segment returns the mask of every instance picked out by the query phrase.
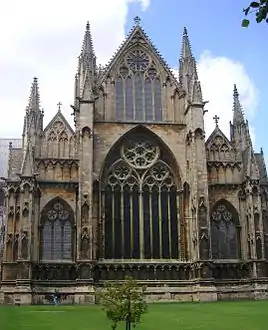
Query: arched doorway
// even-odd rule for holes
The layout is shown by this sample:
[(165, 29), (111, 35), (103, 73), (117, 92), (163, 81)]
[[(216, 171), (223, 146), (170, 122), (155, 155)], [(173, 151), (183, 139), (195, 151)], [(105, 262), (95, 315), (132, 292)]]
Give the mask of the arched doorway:
[(148, 130), (141, 127), (128, 133), (118, 141), (109, 154), (105, 163), (102, 181), (104, 196), (104, 259), (179, 259), (179, 223), (178, 219), (179, 199), (178, 194), (179, 176), (174, 159), (170, 152), (160, 139)]
[(48, 203), (44, 208), (41, 213), (40, 228), (40, 260), (45, 261), (69, 261), (73, 260), (74, 254), (74, 239), (75, 235), (74, 224), (74, 213), (71, 207), (67, 202), (60, 198), (55, 198)]
[(238, 259), (241, 257), (240, 246), (240, 229), (238, 213), (231, 203), (225, 200), (220, 200), (213, 206), (211, 214), (211, 230), (212, 252), (212, 259)]

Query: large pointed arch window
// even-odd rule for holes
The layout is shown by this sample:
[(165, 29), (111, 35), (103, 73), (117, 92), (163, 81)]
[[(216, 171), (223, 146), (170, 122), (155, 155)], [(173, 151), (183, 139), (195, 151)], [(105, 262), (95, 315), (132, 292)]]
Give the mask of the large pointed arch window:
[(56, 199), (47, 204), (47, 206), (43, 210), (41, 214), (40, 239), (40, 259), (44, 261), (69, 261), (73, 259), (73, 250), (74, 228), (74, 214), (70, 206), (64, 201), (60, 199)]
[(237, 211), (235, 209), (229, 202), (223, 200), (220, 201), (213, 207), (211, 217), (211, 229), (212, 251), (212, 259), (240, 259), (240, 229)]
[(132, 138), (126, 138), (119, 148), (111, 155), (103, 181), (103, 188), (105, 209), (104, 238), (104, 258), (109, 259), (179, 259), (179, 231), (177, 183), (172, 169), (160, 148), (153, 140), (144, 135), (135, 134)]
[(154, 121), (161, 122), (163, 118), (162, 111), (162, 89), (160, 76), (156, 68), (155, 64), (147, 53), (141, 48), (136, 48), (128, 53), (118, 72), (115, 82), (116, 108), (116, 119), (120, 121), (126, 121), (149, 122)]

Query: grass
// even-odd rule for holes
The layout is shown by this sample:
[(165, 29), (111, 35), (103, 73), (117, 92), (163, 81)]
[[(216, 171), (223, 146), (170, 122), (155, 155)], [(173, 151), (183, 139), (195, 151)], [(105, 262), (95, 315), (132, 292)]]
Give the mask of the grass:
[[(179, 303), (153, 304), (149, 305), (149, 311), (143, 318), (143, 322), (135, 330), (188, 330), (192, 329), (199, 330), (268, 330), (268, 301), (252, 301), (246, 302), (241, 302), (192, 303)], [(100, 306), (34, 306), (24, 307), (6, 306), (0, 307), (0, 329), (3, 330), (72, 330), (110, 330), (110, 324)], [(125, 329), (123, 325), (118, 328), (118, 330)]]

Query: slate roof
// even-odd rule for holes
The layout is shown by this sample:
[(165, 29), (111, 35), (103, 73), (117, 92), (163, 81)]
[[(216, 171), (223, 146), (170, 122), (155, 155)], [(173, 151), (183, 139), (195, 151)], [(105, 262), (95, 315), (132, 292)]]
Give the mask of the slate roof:
[(12, 147), (16, 149), (14, 150), (19, 150), (16, 148), (21, 148), (22, 144), (22, 139), (8, 139), (4, 138), (6, 139), (0, 139), (0, 177), (6, 177), (8, 173), (8, 169), (9, 151), (9, 145), (10, 141), (12, 143)]

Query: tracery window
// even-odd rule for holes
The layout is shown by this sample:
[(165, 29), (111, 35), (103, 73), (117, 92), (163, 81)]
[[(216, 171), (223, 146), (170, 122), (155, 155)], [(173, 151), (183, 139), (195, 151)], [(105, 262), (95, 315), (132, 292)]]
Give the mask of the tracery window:
[(105, 248), (104, 255), (106, 259), (179, 259), (179, 242), (178, 237), (179, 231), (177, 209), (177, 185), (172, 170), (166, 161), (165, 161), (159, 146), (145, 136), (135, 134), (135, 138), (125, 140), (117, 152), (113, 156), (112, 165), (108, 167), (104, 182), (105, 217), (104, 232)]
[(162, 91), (160, 78), (153, 62), (149, 56), (140, 48), (136, 48), (127, 54), (127, 55), (119, 70), (119, 72), (115, 82), (116, 106), (116, 119), (122, 121), (136, 121), (140, 122), (149, 121), (162, 121)]
[(212, 250), (212, 259), (236, 259), (240, 258), (240, 229), (238, 221), (238, 216), (234, 208), (226, 201), (221, 202), (223, 203), (218, 203), (213, 209), (211, 217), (211, 228)]
[(40, 259), (42, 260), (51, 261), (56, 260), (61, 261), (68, 260), (72, 260), (73, 256), (73, 243), (74, 231), (73, 227), (74, 221), (73, 212), (70, 206), (65, 202), (59, 199), (58, 199), (51, 202), (46, 206), (42, 212), (41, 217), (40, 244)]

